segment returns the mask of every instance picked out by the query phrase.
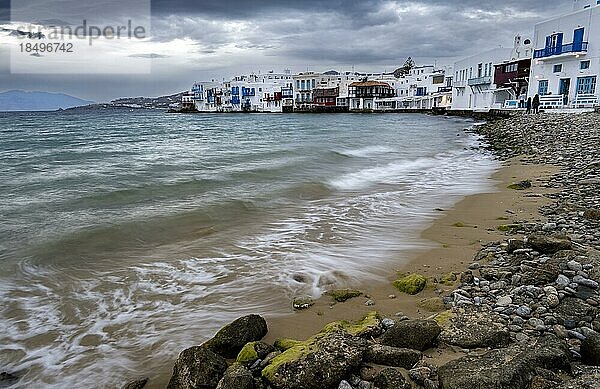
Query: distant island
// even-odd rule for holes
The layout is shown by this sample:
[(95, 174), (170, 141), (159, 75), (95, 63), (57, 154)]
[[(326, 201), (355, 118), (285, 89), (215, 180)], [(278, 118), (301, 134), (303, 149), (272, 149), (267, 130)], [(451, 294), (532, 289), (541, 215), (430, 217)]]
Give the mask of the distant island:
[(93, 104), (93, 101), (85, 100), (76, 97), (61, 93), (56, 93), (33, 91), (12, 90), (0, 93), (0, 112), (15, 111), (52, 111), (70, 108), (78, 106)]
[(13, 90), (0, 93), (0, 112), (29, 111), (48, 111), (67, 110), (71, 111), (75, 110), (80, 111), (127, 108), (125, 109), (167, 109), (174, 104), (180, 103), (183, 93), (178, 93), (170, 95), (157, 97), (135, 97), (119, 98), (108, 102), (100, 103), (82, 99), (62, 93), (55, 93), (34, 91), (30, 92), (17, 90)]

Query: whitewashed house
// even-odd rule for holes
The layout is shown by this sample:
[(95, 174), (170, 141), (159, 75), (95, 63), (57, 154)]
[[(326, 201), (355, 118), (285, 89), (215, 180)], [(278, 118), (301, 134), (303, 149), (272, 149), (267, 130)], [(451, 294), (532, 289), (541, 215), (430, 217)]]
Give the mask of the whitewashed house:
[(455, 63), (454, 68), (452, 104), (451, 110), (461, 110), (486, 111), (492, 108), (497, 108), (494, 96), (495, 87), (494, 80), (494, 65), (505, 61), (511, 58), (512, 49), (504, 48), (500, 47), (475, 55), (469, 57)]
[(600, 1), (573, 0), (573, 12), (536, 24), (534, 32), (534, 52), (530, 78), (529, 96), (539, 95), (543, 108), (576, 108), (599, 106), (600, 91), (597, 85), (600, 68)]
[(222, 106), (222, 97), (223, 93), (222, 88), (222, 84), (213, 80), (212, 81), (200, 82), (194, 83), (191, 91), (193, 94), (193, 101), (197, 110), (201, 112), (218, 112)]

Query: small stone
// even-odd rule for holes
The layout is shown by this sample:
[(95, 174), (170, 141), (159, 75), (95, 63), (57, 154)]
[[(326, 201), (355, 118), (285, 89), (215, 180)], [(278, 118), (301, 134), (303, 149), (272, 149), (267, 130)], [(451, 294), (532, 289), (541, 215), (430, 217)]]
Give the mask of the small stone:
[(582, 271), (583, 269), (583, 265), (578, 262), (573, 260), (568, 262), (567, 263), (567, 268), (574, 271)]
[(388, 298), (390, 299), (394, 299), (397, 297), (395, 296), (397, 295), (392, 294), (388, 295)]
[(548, 305), (552, 308), (557, 307), (560, 303), (560, 301), (558, 295), (554, 294), (550, 294), (546, 297), (547, 299)]
[(496, 304), (501, 307), (506, 307), (512, 304), (513, 299), (509, 296), (502, 296), (497, 300)]
[(476, 262), (472, 263), (467, 267), (471, 270), (476, 270), (480, 268), (481, 267), (480, 263)]
[(371, 306), (375, 305), (375, 302), (372, 300), (367, 300), (365, 303), (366, 306)]
[(573, 282), (577, 283), (579, 285), (583, 285), (593, 289), (598, 289), (599, 285), (596, 281), (589, 279), (583, 277), (579, 275), (575, 275), (577, 276), (573, 277)]
[(559, 287), (564, 288), (568, 286), (570, 282), (569, 278), (564, 275), (560, 274), (557, 279), (556, 282), (556, 283)]
[(388, 318), (384, 318), (381, 322), (382, 326), (386, 329), (388, 329), (394, 326), (395, 322), (393, 319)]
[(338, 389), (353, 389), (353, 387), (347, 381), (343, 380), (339, 383)]
[(515, 311), (516, 314), (520, 316), (525, 318), (530, 316), (531, 314), (531, 310), (529, 307), (525, 306), (519, 306)]

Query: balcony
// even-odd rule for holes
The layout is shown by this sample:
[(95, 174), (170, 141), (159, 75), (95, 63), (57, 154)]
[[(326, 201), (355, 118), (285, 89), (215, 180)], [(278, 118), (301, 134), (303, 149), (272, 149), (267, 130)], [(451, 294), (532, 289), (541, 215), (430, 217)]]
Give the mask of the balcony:
[(588, 50), (588, 42), (582, 42), (580, 43), (573, 43), (555, 47), (549, 47), (542, 49), (534, 51), (534, 59), (546, 58), (559, 55), (566, 54), (586, 53)]
[(484, 76), (482, 77), (474, 78), (470, 78), (468, 81), (468, 85), (471, 86), (475, 86), (482, 85), (491, 84), (492, 81), (491, 76)]

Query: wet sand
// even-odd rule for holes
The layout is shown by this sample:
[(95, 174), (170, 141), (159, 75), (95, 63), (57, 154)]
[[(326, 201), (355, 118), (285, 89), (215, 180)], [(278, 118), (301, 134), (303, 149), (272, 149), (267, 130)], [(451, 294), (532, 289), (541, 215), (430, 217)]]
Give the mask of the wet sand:
[[(402, 294), (392, 286), (398, 272), (414, 272), (438, 279), (452, 271), (458, 276), (467, 269), (477, 251), (487, 242), (504, 239), (506, 235), (498, 230), (498, 226), (521, 221), (527, 222), (545, 220), (538, 211), (539, 207), (552, 201), (542, 195), (553, 191), (540, 186), (559, 170), (555, 166), (522, 164), (517, 157), (507, 161), (491, 178), (495, 185), (495, 191), (466, 197), (450, 209), (439, 210), (440, 215), (420, 236), (431, 243), (433, 248), (410, 253), (396, 259), (390, 266), (388, 282), (365, 283), (352, 286), (364, 292), (364, 296), (351, 299), (343, 303), (333, 303), (331, 297), (325, 296), (316, 301), (315, 305), (305, 310), (292, 312), (285, 316), (267, 316), (269, 331), (264, 341), (271, 343), (281, 337), (304, 340), (318, 332), (325, 324), (338, 320), (357, 320), (370, 311), (376, 310), (385, 317), (396, 318), (400, 313), (413, 319), (430, 317), (436, 313), (418, 309), (417, 304), (420, 300), (441, 296), (455, 289), (455, 285), (434, 284), (415, 296)], [(458, 348), (436, 348), (425, 352), (428, 362), (438, 366), (464, 355)], [(521, 191), (507, 189), (507, 185), (529, 179), (532, 183), (532, 189)], [(149, 388), (165, 387), (171, 374), (161, 374), (161, 380), (152, 380), (148, 384)], [(364, 305), (368, 299), (376, 303), (372, 306)], [(430, 204), (433, 209), (437, 208), (436, 204)], [(457, 222), (465, 227), (456, 227)]]
[[(396, 265), (390, 267), (389, 282), (383, 283), (356, 285), (367, 297), (358, 297), (343, 303), (332, 304), (331, 298), (327, 296), (321, 298), (309, 309), (292, 313), (288, 316), (268, 318), (269, 332), (265, 340), (270, 343), (281, 336), (303, 340), (317, 332), (327, 323), (337, 320), (356, 320), (369, 311), (376, 310), (386, 317), (394, 318), (400, 312), (412, 318), (429, 318), (433, 313), (416, 308), (420, 300), (439, 296), (455, 288), (438, 284), (433, 287), (428, 287), (416, 296), (411, 296), (400, 293), (392, 285), (397, 272), (416, 272), (426, 276), (439, 278), (450, 272), (460, 273), (466, 270), (482, 243), (503, 239), (506, 235), (498, 230), (498, 226), (520, 221), (541, 221), (545, 219), (538, 212), (539, 207), (551, 201), (542, 195), (552, 191), (540, 186), (559, 170), (555, 167), (544, 165), (523, 165), (517, 157), (506, 162), (492, 177), (495, 182), (495, 192), (479, 194), (467, 197), (458, 203), (451, 209), (439, 211), (441, 215), (420, 236), (436, 245), (433, 249), (412, 253), (396, 260)], [(508, 185), (523, 180), (531, 180), (533, 187), (528, 190), (520, 191), (508, 189)], [(364, 305), (367, 300), (371, 300), (376, 304), (372, 306)], [(453, 356), (439, 355), (440, 359), (449, 359)], [(457, 228), (456, 223), (465, 226)], [(432, 208), (436, 208), (436, 204), (431, 204)], [(393, 294), (397, 298), (389, 298)]]

